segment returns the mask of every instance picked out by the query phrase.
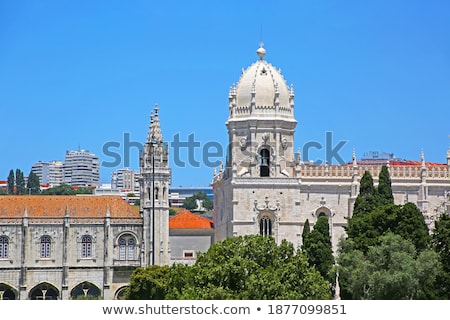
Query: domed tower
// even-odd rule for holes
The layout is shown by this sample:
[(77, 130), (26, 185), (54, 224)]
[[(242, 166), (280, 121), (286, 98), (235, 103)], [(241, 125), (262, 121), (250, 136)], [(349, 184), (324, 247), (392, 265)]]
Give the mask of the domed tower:
[(229, 115), (226, 123), (229, 137), (229, 143), (226, 167), (216, 171), (212, 183), (214, 194), (214, 214), (215, 242), (233, 236), (251, 234), (260, 234), (275, 237), (279, 242), (289, 234), (298, 234), (289, 231), (298, 224), (292, 220), (300, 212), (295, 208), (300, 182), (299, 162), (294, 155), (294, 132), (297, 122), (294, 116), (294, 91), (292, 86), (288, 86), (280, 71), (265, 60), (266, 51), (261, 45), (257, 52), (259, 59), (243, 71), (239, 81), (229, 89)]
[(288, 87), (280, 71), (264, 59), (266, 51), (262, 46), (256, 51), (259, 59), (243, 72), (238, 82), (229, 89), (229, 117), (226, 123), (229, 136), (229, 156), (227, 160), (227, 167), (232, 169), (232, 175), (242, 177), (246, 176), (253, 177), (291, 177), (295, 175), (294, 166), (295, 166), (293, 146), (294, 138), (294, 132), (297, 122), (294, 117), (294, 93), (293, 86)]

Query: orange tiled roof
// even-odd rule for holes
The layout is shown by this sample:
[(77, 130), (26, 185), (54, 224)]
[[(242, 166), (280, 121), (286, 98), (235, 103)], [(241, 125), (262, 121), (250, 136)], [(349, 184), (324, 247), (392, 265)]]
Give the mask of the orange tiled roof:
[(172, 229), (212, 229), (213, 225), (211, 220), (192, 213), (189, 211), (185, 210), (170, 218), (169, 221), (169, 228)]
[(0, 196), (0, 218), (22, 218), (26, 209), (28, 217), (45, 217), (60, 218), (64, 217), (67, 209), (69, 217), (105, 217), (108, 209), (112, 218), (140, 218), (139, 212), (135, 210), (123, 199), (119, 196), (44, 196), (34, 195), (30, 196)]

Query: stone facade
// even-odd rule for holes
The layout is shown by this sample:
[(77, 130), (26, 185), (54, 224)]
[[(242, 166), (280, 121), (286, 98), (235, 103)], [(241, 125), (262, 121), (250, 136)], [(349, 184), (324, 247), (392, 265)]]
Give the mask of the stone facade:
[(141, 257), (142, 239), (142, 220), (138, 211), (133, 209), (122, 198), (113, 196), (86, 197), (76, 196), (1, 196), (0, 201), (0, 239), (2, 252), (0, 259), (0, 292), (3, 299), (75, 299), (86, 295), (108, 299), (117, 298), (128, 283), (130, 274), (134, 268), (142, 265)]
[(171, 173), (168, 163), (168, 149), (162, 138), (157, 109), (153, 112), (144, 151), (140, 158), (141, 208), (132, 207), (119, 196), (0, 196), (0, 300), (22, 299), (83, 299), (88, 298), (119, 299), (129, 283), (131, 273), (137, 267), (144, 267), (150, 265), (168, 265), (170, 261), (169, 240), (169, 217), (168, 190), (171, 179)]
[(359, 192), (359, 180), (367, 169), (371, 174), (376, 185), (382, 165), (387, 165), (390, 173), (395, 203), (400, 204), (411, 202), (416, 204), (422, 212), (431, 229), (438, 215), (450, 211), (450, 149), (447, 153), (447, 163), (438, 164), (425, 162), (423, 152), (420, 161), (381, 162), (357, 161), (355, 151), (352, 156), (353, 161), (346, 164), (330, 164), (318, 165), (302, 162), (300, 153), (294, 153), (294, 131), (297, 123), (294, 117), (294, 90), (292, 85), (288, 87), (279, 70), (264, 60), (265, 49), (261, 47), (256, 51), (260, 59), (244, 70), (237, 84), (232, 86), (229, 93), (229, 117), (226, 123), (229, 139), (229, 147), (226, 165), (215, 172), (212, 182), (214, 193), (214, 210), (215, 242), (229, 237), (250, 234), (261, 234), (274, 236), (278, 243), (285, 238), (299, 248), (301, 247), (303, 226), (306, 220), (313, 226), (319, 216), (324, 215), (329, 217), (333, 248), (336, 250), (339, 239), (345, 235), (346, 218), (351, 217), (354, 202)]

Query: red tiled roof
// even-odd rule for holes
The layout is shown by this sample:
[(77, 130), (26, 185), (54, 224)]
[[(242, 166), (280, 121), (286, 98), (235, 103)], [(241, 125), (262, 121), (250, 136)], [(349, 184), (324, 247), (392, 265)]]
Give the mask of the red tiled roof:
[(0, 218), (22, 218), (26, 209), (28, 217), (42, 217), (61, 218), (65, 216), (67, 210), (69, 217), (105, 217), (108, 209), (112, 218), (140, 218), (139, 212), (135, 210), (123, 199), (119, 196), (47, 196), (33, 195), (29, 196), (0, 196)]
[(169, 221), (169, 228), (172, 229), (212, 229), (213, 225), (211, 220), (192, 213), (189, 211), (185, 210), (170, 218)]

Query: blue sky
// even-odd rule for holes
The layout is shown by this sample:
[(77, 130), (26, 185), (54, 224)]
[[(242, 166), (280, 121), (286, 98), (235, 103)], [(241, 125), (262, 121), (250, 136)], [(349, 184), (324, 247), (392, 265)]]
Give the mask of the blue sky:
[[(240, 78), (241, 70), (257, 60), (256, 50), (262, 37), (267, 52), (266, 59), (281, 70), (288, 84), (295, 87), (295, 115), (298, 122), (295, 135), (295, 150), (315, 140), (325, 147), (326, 132), (332, 132), (332, 146), (346, 140), (338, 155), (349, 162), (354, 148), (359, 159), (367, 151), (393, 152), (397, 157), (418, 160), (423, 149), (427, 161), (444, 163), (450, 140), (450, 1), (419, 1), (410, 0), (370, 1), (263, 1), (135, 1), (0, 1), (0, 115), (2, 131), (0, 142), (0, 180), (6, 179), (10, 169), (19, 168), (27, 174), (35, 161), (64, 160), (66, 150), (85, 149), (99, 155), (103, 164), (114, 162), (103, 150), (108, 142), (120, 143), (120, 147), (108, 149), (120, 155), (122, 161), (115, 167), (101, 166), (101, 182), (109, 183), (111, 170), (124, 167), (138, 168), (138, 150), (134, 147), (129, 148), (129, 164), (124, 161), (126, 136), (132, 142), (143, 143), (146, 138), (151, 110), (158, 103), (164, 138), (171, 143), (176, 135), (185, 142), (192, 133), (201, 146), (196, 148), (195, 159), (201, 164), (198, 168), (189, 164), (187, 150), (181, 150), (179, 158), (186, 161), (185, 168), (172, 164), (174, 186), (204, 186), (210, 183), (214, 170), (202, 162), (202, 148), (210, 142), (227, 146), (228, 89)], [(325, 159), (325, 148), (309, 154), (311, 160)], [(225, 160), (224, 156), (211, 158), (210, 161)]]

